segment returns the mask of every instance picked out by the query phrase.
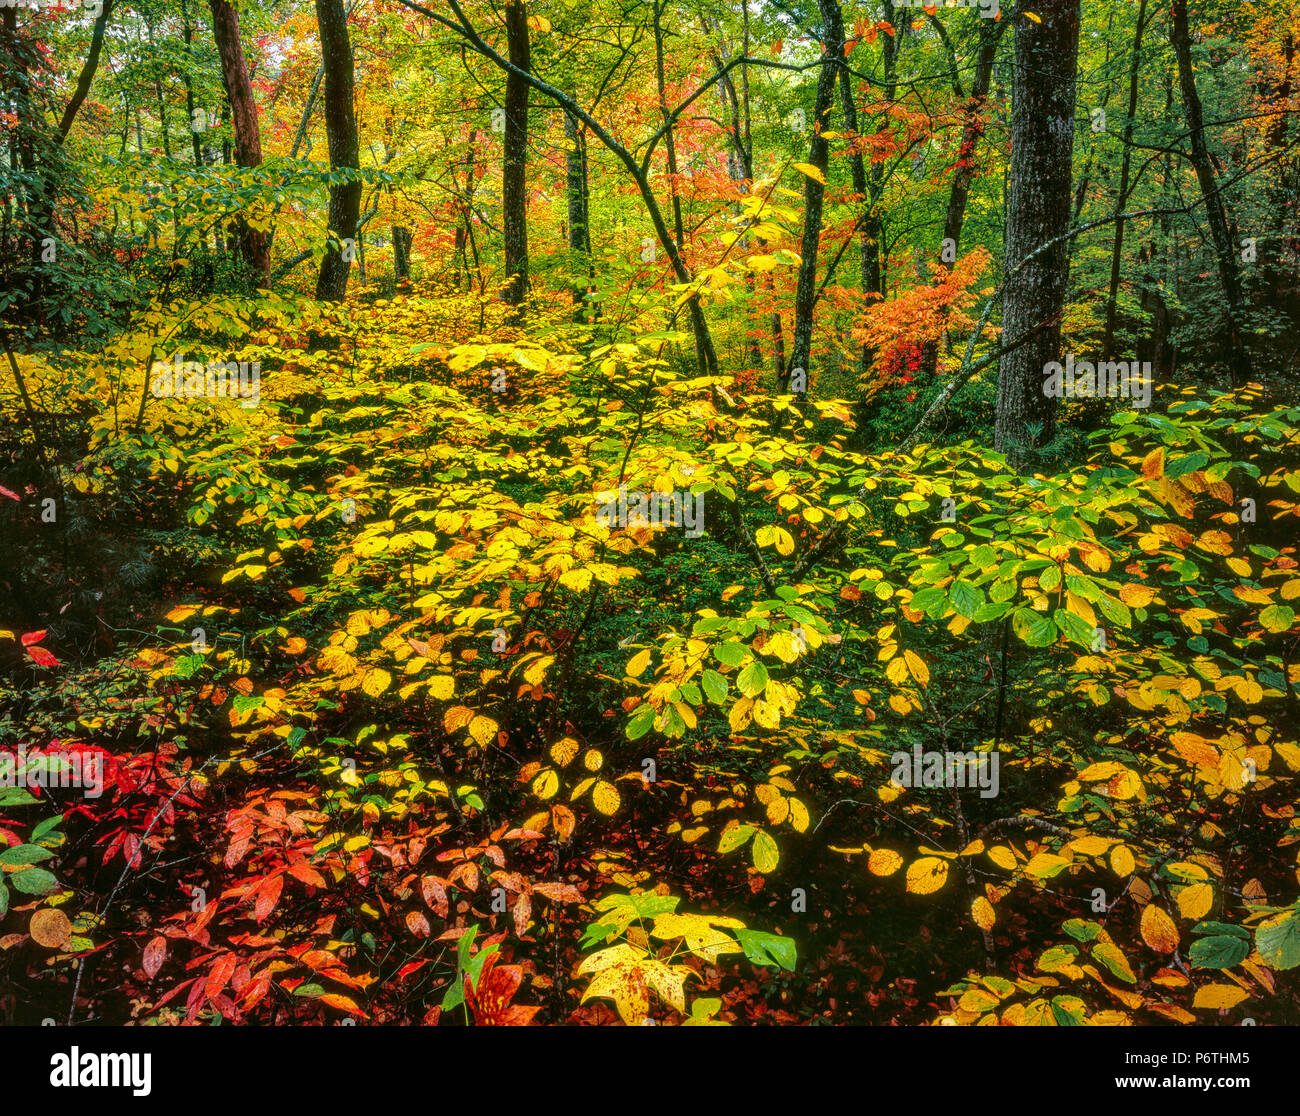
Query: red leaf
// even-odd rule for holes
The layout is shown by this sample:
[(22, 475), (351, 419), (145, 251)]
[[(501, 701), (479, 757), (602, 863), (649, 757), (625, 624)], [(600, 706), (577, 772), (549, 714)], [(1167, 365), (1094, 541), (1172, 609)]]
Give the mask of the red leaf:
[(16, 501), (20, 501), (20, 497), (16, 494), (4, 486), (0, 486), (0, 495), (6, 496)]
[(146, 974), (150, 979), (154, 978), (159, 970), (165, 958), (167, 950), (167, 940), (161, 936), (155, 936), (147, 945), (143, 953), (143, 967)]
[(40, 641), (46, 635), (46, 630), (42, 630), (37, 632), (30, 632), (21, 636), (21, 642), (23, 646), (30, 646)]
[(204, 988), (204, 993), (210, 1001), (221, 993), (235, 970), (238, 960), (237, 955), (231, 951), (221, 955), (214, 963), (208, 975)]
[(38, 665), (47, 666), (61, 666), (60, 661), (53, 655), (43, 647), (35, 646), (30, 646), (26, 649), (28, 654)]
[(323, 876), (306, 862), (300, 862), (288, 866), (289, 873), (302, 882), (318, 887), (326, 887), (326, 882)]
[(262, 922), (271, 914), (279, 900), (283, 885), (283, 875), (277, 872), (266, 880), (258, 889), (256, 894), (254, 915), (257, 922)]

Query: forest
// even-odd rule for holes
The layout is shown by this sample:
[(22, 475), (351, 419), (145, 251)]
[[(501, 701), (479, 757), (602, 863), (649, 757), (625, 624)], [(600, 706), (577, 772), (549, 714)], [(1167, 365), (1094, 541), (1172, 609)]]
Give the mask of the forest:
[(0, 0), (0, 1024), (12, 1026), (1260, 1026), (1300, 1023), (1300, 13), (1280, 0)]

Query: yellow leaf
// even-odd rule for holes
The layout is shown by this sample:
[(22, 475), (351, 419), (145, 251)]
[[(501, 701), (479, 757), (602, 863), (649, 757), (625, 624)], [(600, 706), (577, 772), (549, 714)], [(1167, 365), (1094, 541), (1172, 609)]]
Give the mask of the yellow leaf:
[(1140, 924), (1141, 937), (1153, 950), (1163, 953), (1171, 953), (1179, 947), (1179, 934), (1175, 924), (1168, 914), (1154, 903), (1148, 903), (1143, 911)]
[(374, 669), (367, 674), (362, 683), (362, 690), (371, 697), (377, 697), (387, 689), (391, 682), (391, 676), (385, 671), (381, 669)]
[(628, 676), (635, 678), (640, 676), (644, 671), (649, 663), (651, 655), (651, 649), (644, 649), (636, 654), (629, 662), (626, 669)]
[(1024, 12), (1025, 17), (1041, 25), (1042, 21), (1041, 17), (1034, 13), (1030, 12)]
[(607, 816), (613, 815), (619, 808), (621, 801), (620, 793), (613, 784), (602, 780), (597, 780), (592, 791), (592, 804), (598, 812)]
[(971, 911), (972, 919), (979, 928), (986, 931), (991, 930), (995, 922), (996, 915), (992, 904), (985, 898), (981, 896), (976, 898), (971, 905)]
[(888, 703), (893, 710), (900, 715), (905, 715), (910, 712), (912, 706), (910, 701), (905, 697), (899, 694), (895, 694), (890, 696)]
[(779, 858), (779, 852), (775, 840), (763, 830), (757, 830), (752, 838), (751, 851), (755, 868), (764, 875), (773, 871), (777, 865)]
[(1141, 471), (1144, 477), (1151, 479), (1160, 477), (1164, 475), (1165, 461), (1164, 447), (1160, 447), (1150, 452), (1144, 459), (1141, 465)]
[(889, 662), (886, 668), (886, 675), (889, 680), (896, 685), (900, 685), (904, 683), (908, 677), (908, 670), (905, 658), (900, 657), (894, 659)]
[(1110, 853), (1110, 864), (1113, 871), (1122, 878), (1130, 876), (1135, 868), (1135, 860), (1130, 850), (1125, 845), (1119, 844)]
[(562, 767), (567, 766), (576, 756), (579, 750), (579, 744), (573, 738), (565, 737), (551, 745), (550, 754), (552, 760)]
[(1005, 846), (992, 846), (987, 851), (987, 855), (996, 865), (1006, 870), (1014, 870), (1016, 866), (1016, 858), (1011, 849)]
[(478, 745), (485, 745), (495, 736), (498, 730), (498, 724), (489, 718), (481, 716), (475, 716), (469, 724), (469, 733)]
[(789, 802), (789, 823), (796, 831), (801, 833), (806, 831), (809, 824), (809, 815), (806, 807), (799, 799), (791, 798)]
[(910, 650), (905, 650), (903, 656), (908, 670), (913, 678), (922, 686), (927, 686), (930, 676), (928, 667), (919, 655)]
[(1204, 985), (1196, 990), (1193, 1007), (1200, 1009), (1228, 1009), (1234, 1007), (1250, 997), (1247, 992), (1235, 986), (1224, 984)]
[(435, 700), (444, 701), (451, 698), (454, 691), (454, 677), (450, 675), (438, 675), (429, 679), (427, 685), (428, 695)]
[(876, 849), (871, 854), (868, 861), (868, 869), (875, 875), (884, 877), (894, 874), (903, 863), (902, 857), (898, 853), (888, 849)]
[(1183, 888), (1178, 892), (1176, 899), (1181, 917), (1198, 921), (1206, 915), (1212, 907), (1214, 895), (1212, 886), (1207, 883), (1196, 883)]
[(592, 748), (586, 752), (583, 757), (583, 763), (587, 770), (593, 772), (599, 771), (603, 765), (603, 756), (601, 752)]
[(549, 666), (554, 662), (554, 656), (544, 656), (529, 663), (523, 671), (524, 678), (531, 685), (536, 686), (541, 683)]
[(795, 162), (790, 165), (802, 174), (824, 185), (828, 184), (823, 172), (817, 167), (811, 164), (799, 162)]
[(936, 857), (922, 857), (909, 866), (906, 877), (906, 891), (915, 894), (930, 894), (942, 888), (948, 876), (949, 866), (946, 860)]
[(559, 779), (557, 774), (554, 770), (548, 769), (536, 776), (531, 785), (532, 792), (540, 799), (544, 801), (555, 796), (559, 789)]

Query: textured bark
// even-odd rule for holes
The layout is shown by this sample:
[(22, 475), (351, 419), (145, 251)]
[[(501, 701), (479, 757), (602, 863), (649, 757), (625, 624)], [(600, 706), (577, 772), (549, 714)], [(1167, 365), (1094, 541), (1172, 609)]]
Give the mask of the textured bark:
[[(794, 330), (789, 365), (784, 378), (786, 382), (796, 369), (810, 370), (813, 321), (816, 298), (816, 278), (822, 223), (825, 186), (815, 178), (804, 174), (804, 214), (800, 250), (801, 259), (796, 293)], [(813, 120), (809, 122), (812, 133), (807, 161), (825, 176), (829, 163), (829, 144), (822, 134), (832, 107), (837, 69), (837, 58), (842, 56), (843, 42), (831, 41), (823, 42), (823, 55), (815, 97)], [(825, 27), (831, 26), (830, 6), (838, 7), (834, 0), (819, 0)]]
[[(359, 170), (359, 148), (354, 106), (354, 72), (353, 57), (342, 0), (315, 0), (324, 72), (324, 114), (331, 169)], [(323, 259), (316, 289), (317, 300), (341, 301), (346, 293), (352, 252), (344, 253), (344, 242), (357, 240), (363, 182), (354, 176), (347, 181), (331, 186), (329, 192), (329, 227), (332, 234), (331, 247)]]
[(394, 257), (395, 279), (400, 280), (408, 279), (410, 271), (410, 254), (412, 242), (412, 235), (408, 227), (401, 226), (392, 226), (391, 230), (394, 247)]
[[(239, 167), (259, 167), (262, 159), (258, 113), (240, 37), (238, 14), (227, 0), (210, 0), (215, 40), (220, 58), (234, 132), (234, 160)], [(238, 225), (238, 240), (245, 262), (260, 283), (265, 284), (269, 281), (269, 248), (267, 235), (239, 220)]]
[(1251, 363), (1243, 338), (1244, 302), (1237, 261), (1223, 198), (1218, 189), (1205, 137), (1202, 108), (1192, 69), (1186, 0), (1172, 0), (1170, 38), (1177, 60), (1180, 84), (1192, 151), (1192, 162), (1204, 200), (1211, 238), (1228, 309), (1227, 359), (1234, 385), (1245, 384), (1251, 377)]
[(1034, 6), (1042, 22), (1016, 19), (1016, 64), (1011, 126), (1011, 161), (1008, 185), (1002, 341), (1009, 345), (1027, 339), (1000, 359), (995, 445), (1015, 468), (1023, 464), (1026, 448), (1045, 445), (1054, 435), (1058, 400), (1043, 393), (1045, 365), (1060, 358), (1061, 320), (1066, 296), (1069, 265), (1068, 242), (1064, 240), (1043, 252), (1038, 249), (1066, 233), (1070, 223), (1076, 68), (1081, 0), (1039, 0)]
[(585, 300), (592, 280), (591, 249), (589, 222), (589, 190), (585, 140), (573, 115), (565, 111), (564, 119), (566, 142), (568, 146), (566, 157), (566, 183), (568, 218), (567, 242), (573, 258), (574, 274), (587, 277), (582, 281), (574, 283), (572, 291), (575, 308), (575, 316), (578, 321), (586, 321), (588, 308)]
[[(502, 178), (502, 193), (505, 270), (510, 277), (504, 292), (504, 301), (513, 306), (522, 305), (529, 286), (529, 267), (527, 234), (526, 191), (529, 85), (526, 78), (509, 71), (506, 79), (504, 148)], [(505, 14), (509, 61), (525, 74), (531, 70), (530, 46), (526, 6), (519, 0), (506, 5)]]

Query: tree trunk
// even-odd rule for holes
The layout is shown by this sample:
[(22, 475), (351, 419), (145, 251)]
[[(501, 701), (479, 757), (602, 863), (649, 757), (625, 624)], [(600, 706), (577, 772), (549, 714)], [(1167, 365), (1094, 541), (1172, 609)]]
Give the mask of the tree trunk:
[[(566, 111), (564, 115), (565, 133), (568, 150), (566, 154), (566, 185), (568, 220), (567, 241), (571, 254), (571, 269), (575, 279), (572, 290), (576, 321), (586, 322), (588, 308), (586, 299), (592, 277), (588, 203), (588, 188), (585, 144), (575, 117)], [(576, 278), (578, 274), (586, 277), (580, 281)]]
[(353, 57), (342, 0), (315, 0), (324, 72), (324, 114), (331, 169), (352, 171), (347, 181), (331, 186), (329, 192), (329, 225), (332, 243), (322, 261), (315, 294), (318, 300), (341, 301), (345, 295), (358, 232), (362, 186), (359, 176), (359, 143), (354, 107), (354, 74)]
[[(235, 163), (242, 167), (258, 167), (262, 161), (258, 116), (245, 56), (240, 38), (238, 14), (227, 0), (210, 0), (216, 42), (233, 123)], [(269, 281), (269, 258), (268, 239), (265, 232), (252, 229), (241, 218), (238, 224), (238, 238), (245, 262), (259, 284), (266, 285)]]
[[(529, 286), (529, 266), (527, 236), (526, 188), (529, 85), (526, 78), (509, 71), (506, 79), (504, 148), (502, 178), (502, 196), (505, 269), (509, 278), (504, 293), (505, 303), (518, 307), (524, 302)], [(512, 0), (505, 9), (509, 61), (522, 71), (529, 72), (531, 68), (529, 35), (526, 6), (521, 0)]]
[(1011, 345), (1028, 338), (1000, 360), (995, 445), (1016, 469), (1024, 464), (1027, 448), (1044, 446), (1054, 435), (1058, 401), (1044, 392), (1044, 366), (1058, 358), (1069, 267), (1068, 243), (1064, 240), (1043, 252), (1038, 249), (1066, 233), (1070, 222), (1076, 67), (1080, 20), (1080, 0), (1040, 0), (1034, 5), (1041, 22), (1016, 19), (1016, 62), (1011, 127), (1011, 160), (1008, 191), (1002, 343)]
[[(805, 377), (809, 371), (816, 291), (816, 276), (822, 221), (825, 186), (815, 177), (804, 175), (804, 218), (800, 249), (801, 260), (799, 268), (795, 305), (794, 333), (789, 364), (782, 389), (786, 391), (791, 377), (801, 369)], [(843, 43), (832, 40), (828, 29), (817, 86), (808, 161), (824, 178), (829, 164), (829, 144), (822, 135), (832, 106), (837, 70), (837, 59), (842, 55)], [(832, 21), (828, 10), (836, 0), (819, 0), (825, 26), (829, 28)]]
[(408, 227), (401, 226), (392, 226), (391, 230), (394, 248), (394, 259), (395, 279), (399, 281), (409, 279), (410, 267), (410, 254), (412, 243), (412, 235)]
[[(844, 63), (842, 47), (837, 57), (837, 63), (840, 98), (845, 130), (856, 138), (859, 128), (850, 70)], [(864, 308), (869, 303), (871, 294), (876, 293), (871, 286), (873, 279), (871, 235), (868, 226), (870, 222), (865, 220), (860, 231), (859, 258), (859, 278)], [(853, 188), (859, 204), (869, 207), (872, 203), (864, 160), (860, 151), (854, 148), (849, 159)], [(842, 13), (838, 0), (826, 0), (822, 8), (829, 20), (827, 30), (833, 42), (842, 43), (844, 39)], [(870, 354), (866, 345), (860, 347), (857, 370), (859, 378), (865, 377), (869, 368)]]
[(1230, 235), (1225, 205), (1215, 180), (1214, 172), (1205, 138), (1202, 108), (1192, 69), (1186, 0), (1172, 0), (1170, 38), (1177, 60), (1180, 83), (1192, 151), (1192, 161), (1204, 201), (1219, 273), (1228, 307), (1227, 359), (1234, 386), (1240, 386), (1251, 379), (1251, 362), (1242, 335), (1245, 308), (1235, 250)]
[(116, 0), (102, 0), (102, 10), (93, 27), (90, 49), (80, 72), (73, 95), (65, 109), (59, 124), (59, 134), (61, 141), (66, 138), (77, 115), (88, 93), (97, 69), (104, 41), (106, 26), (111, 15)]

